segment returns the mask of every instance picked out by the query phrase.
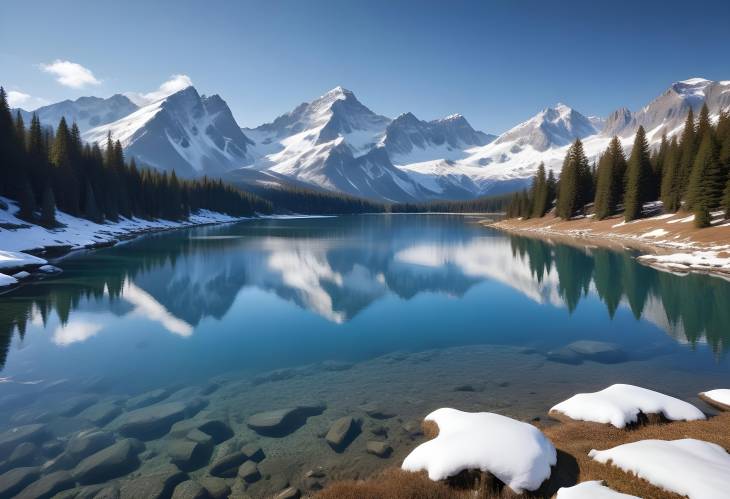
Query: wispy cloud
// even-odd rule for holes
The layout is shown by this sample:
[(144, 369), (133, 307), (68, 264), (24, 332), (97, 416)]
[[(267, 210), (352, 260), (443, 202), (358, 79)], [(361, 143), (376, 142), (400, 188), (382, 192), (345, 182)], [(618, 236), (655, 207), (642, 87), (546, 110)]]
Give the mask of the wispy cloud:
[(43, 98), (35, 97), (23, 92), (14, 90), (7, 91), (7, 99), (8, 103), (11, 108), (20, 107), (27, 109), (34, 109), (49, 103)]
[(190, 77), (184, 74), (174, 74), (167, 81), (163, 82), (157, 90), (147, 93), (140, 93), (130, 92), (124, 94), (137, 105), (142, 106), (164, 98), (187, 87), (192, 85), (193, 83)]
[(43, 71), (55, 75), (58, 82), (62, 85), (77, 89), (83, 88), (89, 85), (98, 85), (102, 82), (96, 78), (91, 70), (79, 64), (65, 60), (58, 59), (49, 64), (41, 64), (40, 67)]
[(57, 345), (62, 346), (67, 346), (79, 342), (83, 342), (97, 334), (103, 328), (102, 324), (86, 320), (74, 320), (65, 325), (57, 327), (53, 335), (52, 341)]

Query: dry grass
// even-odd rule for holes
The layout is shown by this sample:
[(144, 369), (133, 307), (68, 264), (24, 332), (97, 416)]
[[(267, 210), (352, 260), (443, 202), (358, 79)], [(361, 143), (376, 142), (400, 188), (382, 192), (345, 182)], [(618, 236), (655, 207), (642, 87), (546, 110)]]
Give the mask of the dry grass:
[[(585, 422), (567, 421), (556, 424), (542, 425), (541, 429), (558, 449), (558, 462), (549, 481), (533, 494), (516, 495), (490, 475), (482, 473), (463, 473), (449, 482), (431, 482), (424, 473), (410, 473), (395, 469), (389, 469), (375, 477), (362, 481), (347, 481), (337, 482), (315, 496), (320, 499), (418, 499), (513, 498), (551, 498), (559, 487), (589, 480), (602, 480), (614, 490), (648, 499), (670, 499), (682, 497), (664, 491), (643, 480), (612, 466), (599, 463), (587, 457), (591, 449), (602, 450), (626, 443), (647, 439), (657, 439), (670, 440), (684, 438), (694, 438), (716, 443), (730, 450), (730, 411), (704, 421), (659, 423), (659, 418), (644, 418), (645, 424), (636, 425), (629, 429), (618, 429), (611, 426)], [(435, 424), (426, 422), (424, 432), (431, 437), (437, 435), (438, 429)]]

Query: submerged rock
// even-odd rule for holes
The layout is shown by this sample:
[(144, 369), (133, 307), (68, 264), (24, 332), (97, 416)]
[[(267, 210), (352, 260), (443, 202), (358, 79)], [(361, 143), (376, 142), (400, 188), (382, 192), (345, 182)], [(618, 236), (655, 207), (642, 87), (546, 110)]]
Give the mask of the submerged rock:
[(124, 439), (82, 460), (74, 469), (73, 474), (80, 484), (90, 484), (102, 482), (125, 475), (137, 468), (139, 464), (138, 454), (144, 449), (144, 444), (134, 439)]
[(385, 442), (379, 441), (368, 441), (366, 445), (366, 451), (369, 453), (382, 458), (387, 458), (392, 452), (392, 447)]
[(214, 476), (226, 478), (231, 478), (236, 476), (239, 466), (248, 460), (248, 456), (240, 451), (236, 451), (224, 455), (215, 457), (209, 471), (210, 474)]
[(622, 350), (619, 345), (612, 343), (589, 340), (581, 340), (569, 344), (562, 348), (547, 353), (547, 358), (552, 361), (569, 364), (579, 364), (586, 360), (607, 364), (624, 362), (627, 357), (626, 352)]
[(257, 464), (253, 461), (249, 460), (240, 465), (237, 472), (237, 476), (242, 479), (247, 483), (252, 483), (258, 481), (261, 477)]
[(98, 401), (98, 397), (91, 395), (81, 395), (72, 397), (55, 406), (55, 412), (62, 417), (71, 417), (75, 416), (83, 410), (94, 404)]
[(230, 426), (221, 420), (208, 418), (204, 419), (195, 419), (180, 421), (171, 426), (170, 433), (171, 436), (180, 436), (189, 434), (193, 430), (198, 430), (210, 436), (214, 441), (217, 444), (230, 439), (234, 434)]
[(21, 493), (16, 496), (16, 499), (47, 499), (52, 497), (56, 494), (60, 492), (74, 487), (75, 483), (74, 479), (68, 471), (58, 471), (44, 476), (35, 482), (23, 489)]
[(231, 491), (229, 486), (225, 479), (217, 477), (205, 476), (198, 480), (201, 485), (206, 489), (212, 499), (224, 499), (228, 497)]
[(212, 445), (206, 445), (190, 440), (179, 439), (171, 441), (167, 445), (167, 452), (172, 463), (178, 466), (181, 470), (190, 471), (201, 467), (207, 464), (209, 458), (212, 451)]
[(370, 402), (359, 407), (364, 412), (369, 416), (375, 419), (389, 419), (395, 416), (395, 413), (385, 410), (376, 402)]
[(301, 499), (301, 493), (298, 488), (292, 487), (287, 487), (287, 488), (278, 493), (275, 497), (275, 499)]
[(47, 462), (44, 466), (44, 470), (50, 470), (71, 469), (84, 458), (92, 454), (110, 446), (114, 443), (114, 437), (110, 432), (95, 430), (87, 430), (74, 435), (69, 441), (64, 452), (52, 461)]
[(206, 499), (210, 498), (210, 495), (206, 489), (198, 483), (192, 480), (186, 480), (176, 486), (172, 495), (172, 499)]
[(95, 404), (87, 408), (78, 416), (89, 421), (97, 425), (102, 426), (109, 422), (119, 415), (122, 411), (121, 407), (115, 403), (111, 402), (100, 402), (102, 403)]
[(137, 499), (141, 498), (150, 499), (160, 499), (170, 497), (177, 485), (186, 480), (187, 476), (174, 466), (170, 466), (154, 474), (139, 477), (121, 484), (120, 489), (120, 499)]
[(0, 497), (13, 497), (31, 483), (35, 481), (40, 475), (40, 468), (36, 467), (23, 467), (19, 468), (15, 468), (0, 475)]
[(352, 417), (348, 416), (339, 419), (332, 424), (325, 438), (330, 447), (337, 452), (342, 452), (354, 439), (361, 431), (361, 422)]
[(163, 403), (149, 406), (126, 413), (116, 420), (116, 428), (122, 435), (147, 440), (158, 438), (168, 432), (174, 423), (194, 414), (204, 407), (205, 403), (202, 399), (194, 399), (187, 402), (180, 401)]
[(24, 442), (16, 447), (15, 449), (4, 463), (0, 464), (0, 470), (5, 471), (5, 470), (19, 467), (30, 466), (35, 462), (39, 454), (39, 449), (36, 444), (29, 442)]
[(45, 424), (30, 424), (13, 428), (0, 434), (0, 455), (8, 455), (19, 445), (24, 442), (29, 442), (38, 444), (43, 442), (49, 435)]
[(160, 402), (169, 396), (171, 392), (167, 389), (156, 389), (139, 395), (129, 399), (126, 404), (127, 408), (132, 410), (137, 409)]
[(321, 403), (312, 405), (304, 405), (296, 407), (264, 412), (252, 415), (247, 421), (247, 425), (252, 429), (261, 435), (273, 437), (280, 437), (285, 436), (295, 431), (306, 423), (308, 417), (321, 414), (326, 408), (325, 404)]
[(261, 447), (252, 443), (245, 445), (241, 448), (241, 452), (245, 454), (248, 458), (248, 459), (256, 462), (260, 462), (266, 457)]

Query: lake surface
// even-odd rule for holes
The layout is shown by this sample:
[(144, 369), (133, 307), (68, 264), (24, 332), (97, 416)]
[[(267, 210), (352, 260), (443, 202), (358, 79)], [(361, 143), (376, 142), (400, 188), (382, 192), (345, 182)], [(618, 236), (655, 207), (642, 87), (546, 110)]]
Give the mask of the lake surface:
[[(259, 498), (291, 484), (308, 490), (334, 479), (366, 476), (381, 467), (395, 465), (424, 438), (414, 429), (425, 414), (438, 407), (493, 411), (527, 420), (544, 416), (551, 406), (576, 392), (597, 390), (616, 382), (639, 384), (696, 402), (696, 392), (726, 386), (730, 377), (730, 282), (704, 275), (677, 276), (639, 265), (630, 252), (582, 248), (507, 235), (477, 225), (474, 218), (442, 215), (377, 215), (332, 218), (251, 221), (223, 226), (195, 228), (145, 237), (116, 247), (70, 256), (57, 263), (65, 271), (59, 278), (33, 283), (0, 297), (0, 431), (31, 423), (45, 424), (44, 449), (33, 456), (33, 465), (47, 461), (77, 431), (98, 427), (119, 437), (120, 425), (137, 404), (184, 404), (186, 413), (169, 421), (217, 419), (229, 426), (234, 434), (187, 472), (196, 480), (209, 474), (211, 461), (248, 443), (260, 446), (267, 457), (258, 464), (262, 478), (250, 484), (226, 477), (229, 486)], [(159, 435), (146, 435), (139, 466), (120, 482), (168, 469), (173, 439), (166, 422)], [(265, 411), (320, 405), (274, 437), (248, 427), (249, 416)], [(333, 450), (323, 438), (333, 421), (347, 415), (359, 420), (361, 431), (345, 449)], [(369, 440), (387, 441), (394, 451), (385, 459), (365, 452)], [(159, 389), (144, 401), (135, 396)]]

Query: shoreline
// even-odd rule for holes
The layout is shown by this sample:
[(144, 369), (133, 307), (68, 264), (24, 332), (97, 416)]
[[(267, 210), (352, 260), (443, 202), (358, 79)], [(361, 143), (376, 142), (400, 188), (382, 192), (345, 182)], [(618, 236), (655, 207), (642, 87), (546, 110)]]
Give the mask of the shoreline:
[(637, 261), (645, 265), (660, 270), (679, 274), (702, 273), (730, 280), (730, 223), (721, 220), (708, 228), (699, 229), (694, 227), (692, 214), (681, 212), (640, 219), (626, 224), (619, 215), (600, 221), (587, 217), (566, 220), (550, 215), (536, 219), (508, 219), (499, 221), (483, 220), (479, 223), (483, 226), (510, 233), (585, 247), (597, 245), (616, 249), (640, 251)]

